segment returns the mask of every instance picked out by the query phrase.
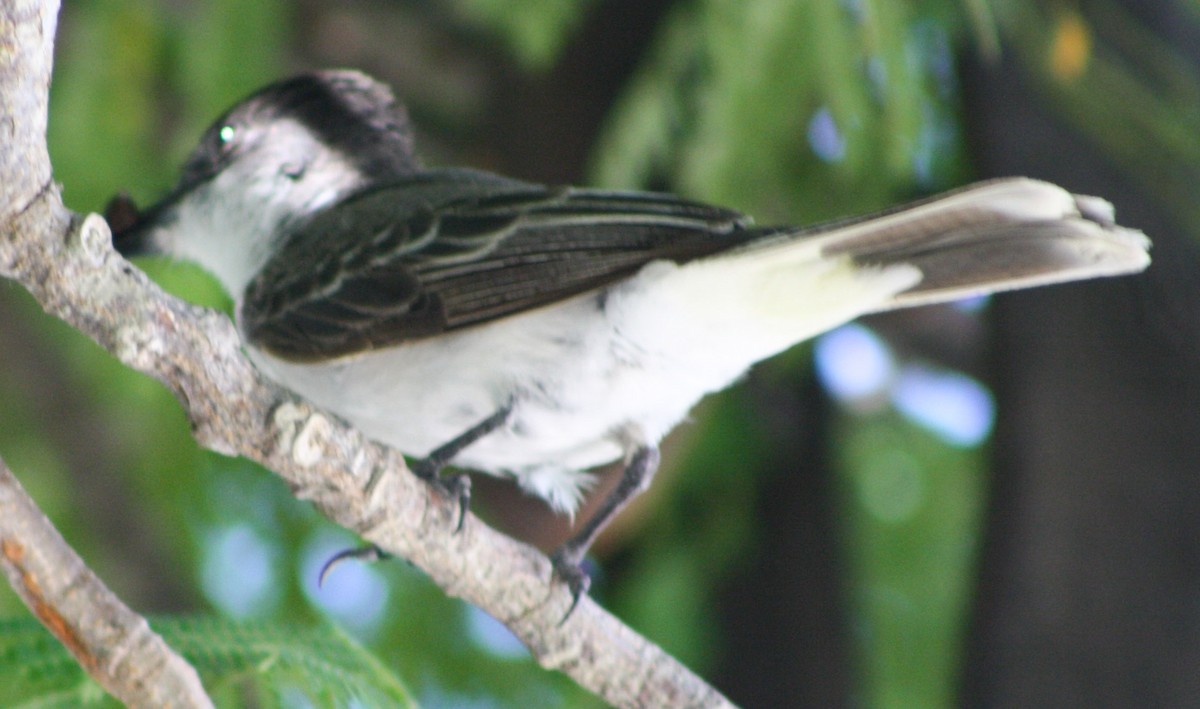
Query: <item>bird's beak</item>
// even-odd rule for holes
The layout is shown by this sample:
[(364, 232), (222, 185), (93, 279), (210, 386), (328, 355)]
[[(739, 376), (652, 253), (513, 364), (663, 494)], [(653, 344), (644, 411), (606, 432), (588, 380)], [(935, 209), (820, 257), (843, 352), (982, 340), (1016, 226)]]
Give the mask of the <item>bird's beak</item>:
[(104, 215), (112, 231), (113, 244), (117, 251), (127, 258), (149, 252), (144, 236), (147, 230), (142, 227), (143, 215), (128, 193), (123, 192), (110, 199), (105, 209)]
[(201, 184), (215, 177), (216, 169), (206, 165), (202, 168), (194, 167), (190, 163), (185, 165), (183, 177), (167, 194), (149, 208), (140, 209), (128, 194), (123, 192), (111, 198), (105, 209), (105, 217), (112, 231), (114, 248), (126, 258), (135, 256), (161, 254), (163, 250), (156, 239), (160, 230), (170, 228), (177, 217), (177, 207)]
[(160, 249), (153, 239), (154, 232), (163, 224), (164, 220), (168, 221), (181, 191), (175, 190), (160, 201), (146, 210), (140, 210), (130, 196), (126, 193), (121, 193), (113, 197), (106, 207), (104, 215), (112, 230), (114, 248), (126, 258), (161, 253)]

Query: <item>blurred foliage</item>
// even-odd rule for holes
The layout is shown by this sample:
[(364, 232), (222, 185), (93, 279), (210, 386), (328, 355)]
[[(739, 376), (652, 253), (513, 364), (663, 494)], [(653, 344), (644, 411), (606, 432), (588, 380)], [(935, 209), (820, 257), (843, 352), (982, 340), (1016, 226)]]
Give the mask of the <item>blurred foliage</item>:
[[(1192, 65), (1167, 50), (1109, 2), (1039, 3), (1028, 0), (695, 0), (670, 4), (651, 45), (613, 107), (593, 154), (592, 176), (601, 185), (665, 189), (742, 208), (762, 221), (808, 222), (867, 211), (963, 181), (968, 174), (958, 118), (955, 52), (967, 46), (994, 56), (1000, 36), (1011, 45), (1064, 117), (1133, 171), (1166, 186), (1160, 195), (1195, 228), (1198, 215), (1189, 190), (1196, 164), (1200, 87)], [(409, 687), (418, 702), (432, 706), (599, 706), (564, 677), (542, 670), (493, 626), (400, 562), (360, 571), (362, 587), (346, 606), (313, 586), (314, 569), (329, 547), (353, 542), (256, 466), (197, 450), (179, 407), (159, 384), (125, 369), (76, 332), (42, 314), (28, 296), (8, 287), (0, 298), (38, 368), (0, 367), (0, 453), (93, 568), (134, 606), (233, 616), (251, 625), (170, 620), (155, 623), (192, 659), (239, 668), (283, 665), (288, 650), (333, 649), (369, 676), (385, 674), (330, 624), (345, 627)], [(120, 187), (146, 203), (166, 189), (200, 130), (233, 101), (288, 67), (295, 5), (285, 2), (107, 0), (67, 4), (61, 25), (51, 111), (51, 152), (70, 207), (96, 211)], [(950, 448), (886, 409), (873, 417), (843, 414), (836, 420), (836, 464), (863, 703), (872, 706), (945, 706), (951, 703), (984, 486), (983, 451)], [(629, 577), (611, 588), (598, 573), (595, 592), (614, 612), (704, 674), (722, 655), (720, 631), (709, 609), (724, 579), (769, 549), (753, 510), (771, 441), (752, 397), (736, 389), (706, 402), (687, 440), (693, 444), (666, 465), (686, 469), (659, 502), (625, 560)], [(528, 70), (546, 72), (597, 4), (592, 0), (454, 0), (464, 46), (483, 38), (500, 43)], [(72, 670), (23, 620), (0, 626), (0, 699)], [(168, 289), (204, 305), (228, 308), (228, 300), (207, 276), (184, 264), (139, 263)], [(807, 371), (807, 351), (798, 349), (758, 370), (775, 386), (795, 388)], [(131, 536), (179, 578), (153, 579), (123, 543)], [(0, 617), (23, 615), (14, 595), (0, 591)], [(77, 671), (72, 706), (97, 696)], [(240, 690), (217, 689), (222, 705), (244, 705)], [(311, 679), (332, 691), (342, 681), (316, 672)], [(90, 415), (88, 438), (69, 428)], [(255, 660), (265, 636), (274, 660)], [(96, 532), (105, 513), (123, 520)], [(17, 371), (39, 371), (48, 381), (32, 381)], [(6, 657), (27, 673), (20, 680)]]
[[(175, 618), (152, 622), (155, 630), (196, 668), (204, 685), (218, 706), (245, 705), (259, 707), (333, 706), (404, 707), (415, 706), (405, 687), (374, 657), (333, 625), (327, 624), (305, 629), (259, 623), (239, 623), (210, 619)], [(5, 706), (75, 707), (82, 706), (121, 706), (95, 683), (54, 637), (32, 618), (0, 622), (0, 701)]]
[(870, 651), (859, 654), (862, 691), (868, 707), (953, 707), (984, 503), (987, 480), (980, 451), (952, 447), (897, 414), (890, 412), (864, 420), (848, 415), (840, 416), (835, 426), (839, 455), (835, 465), (840, 484), (843, 531), (846, 539), (855, 636)]
[[(1091, 0), (1084, 5), (1009, 0), (997, 3), (997, 18), (1018, 57), (1045, 97), (1072, 127), (1101, 147), (1110, 158), (1147, 187), (1147, 192), (1184, 224), (1193, 236), (1200, 236), (1200, 202), (1195, 197), (1195, 186), (1200, 176), (1200, 69), (1176, 49), (1151, 33), (1139, 19), (1112, 0)], [(1195, 3), (1179, 3), (1194, 10)]]
[(742, 2), (716, 0), (674, 5), (651, 57), (621, 99), (595, 153), (597, 182), (610, 186), (666, 184), (684, 193), (728, 203), (757, 215), (760, 221), (817, 221), (877, 208), (918, 191), (934, 190), (962, 179), (954, 113), (953, 62), (949, 35), (936, 17), (909, 3)]

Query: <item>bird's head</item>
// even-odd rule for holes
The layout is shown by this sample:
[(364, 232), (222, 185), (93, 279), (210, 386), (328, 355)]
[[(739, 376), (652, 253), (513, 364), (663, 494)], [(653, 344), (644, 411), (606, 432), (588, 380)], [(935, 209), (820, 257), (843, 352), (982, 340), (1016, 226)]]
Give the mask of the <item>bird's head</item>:
[(210, 126), (185, 163), (178, 184), (161, 201), (138, 215), (114, 237), (116, 246), (123, 254), (164, 253), (195, 261), (215, 274), (235, 298), (266, 260), (275, 241), (315, 213), (362, 187), (416, 171), (419, 166), (412, 149), (412, 132), (405, 112), (386, 86), (357, 71), (338, 70), (305, 74), (267, 86), (234, 106)]

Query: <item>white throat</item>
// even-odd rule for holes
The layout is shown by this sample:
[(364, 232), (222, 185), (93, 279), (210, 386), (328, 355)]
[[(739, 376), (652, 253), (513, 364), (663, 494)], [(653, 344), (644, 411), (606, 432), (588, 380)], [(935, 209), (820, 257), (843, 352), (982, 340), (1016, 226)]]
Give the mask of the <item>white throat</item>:
[(176, 215), (152, 236), (157, 247), (167, 254), (197, 262), (219, 280), (231, 296), (239, 300), (249, 283), (270, 258), (277, 240), (287, 232), (289, 222), (300, 221), (365, 184), (366, 178), (351, 161), (320, 143), (309, 131), (295, 121), (282, 121), (255, 129), (263, 134), (242, 136), (249, 147), (211, 180), (199, 186), (176, 205)]

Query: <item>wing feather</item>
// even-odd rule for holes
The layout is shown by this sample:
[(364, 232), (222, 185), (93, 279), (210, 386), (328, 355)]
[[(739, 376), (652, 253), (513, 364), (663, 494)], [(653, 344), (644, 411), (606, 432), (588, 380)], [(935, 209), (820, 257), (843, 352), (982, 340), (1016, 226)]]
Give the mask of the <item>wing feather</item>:
[(654, 193), (613, 192), (541, 186), (468, 170), (444, 170), (424, 173), (363, 192), (298, 226), (247, 289), (240, 312), (243, 329), (252, 343), (286, 359), (307, 361), (339, 357), (430, 336), (536, 308), (609, 285), (656, 259), (689, 260), (738, 245), (755, 234), (742, 214)]

